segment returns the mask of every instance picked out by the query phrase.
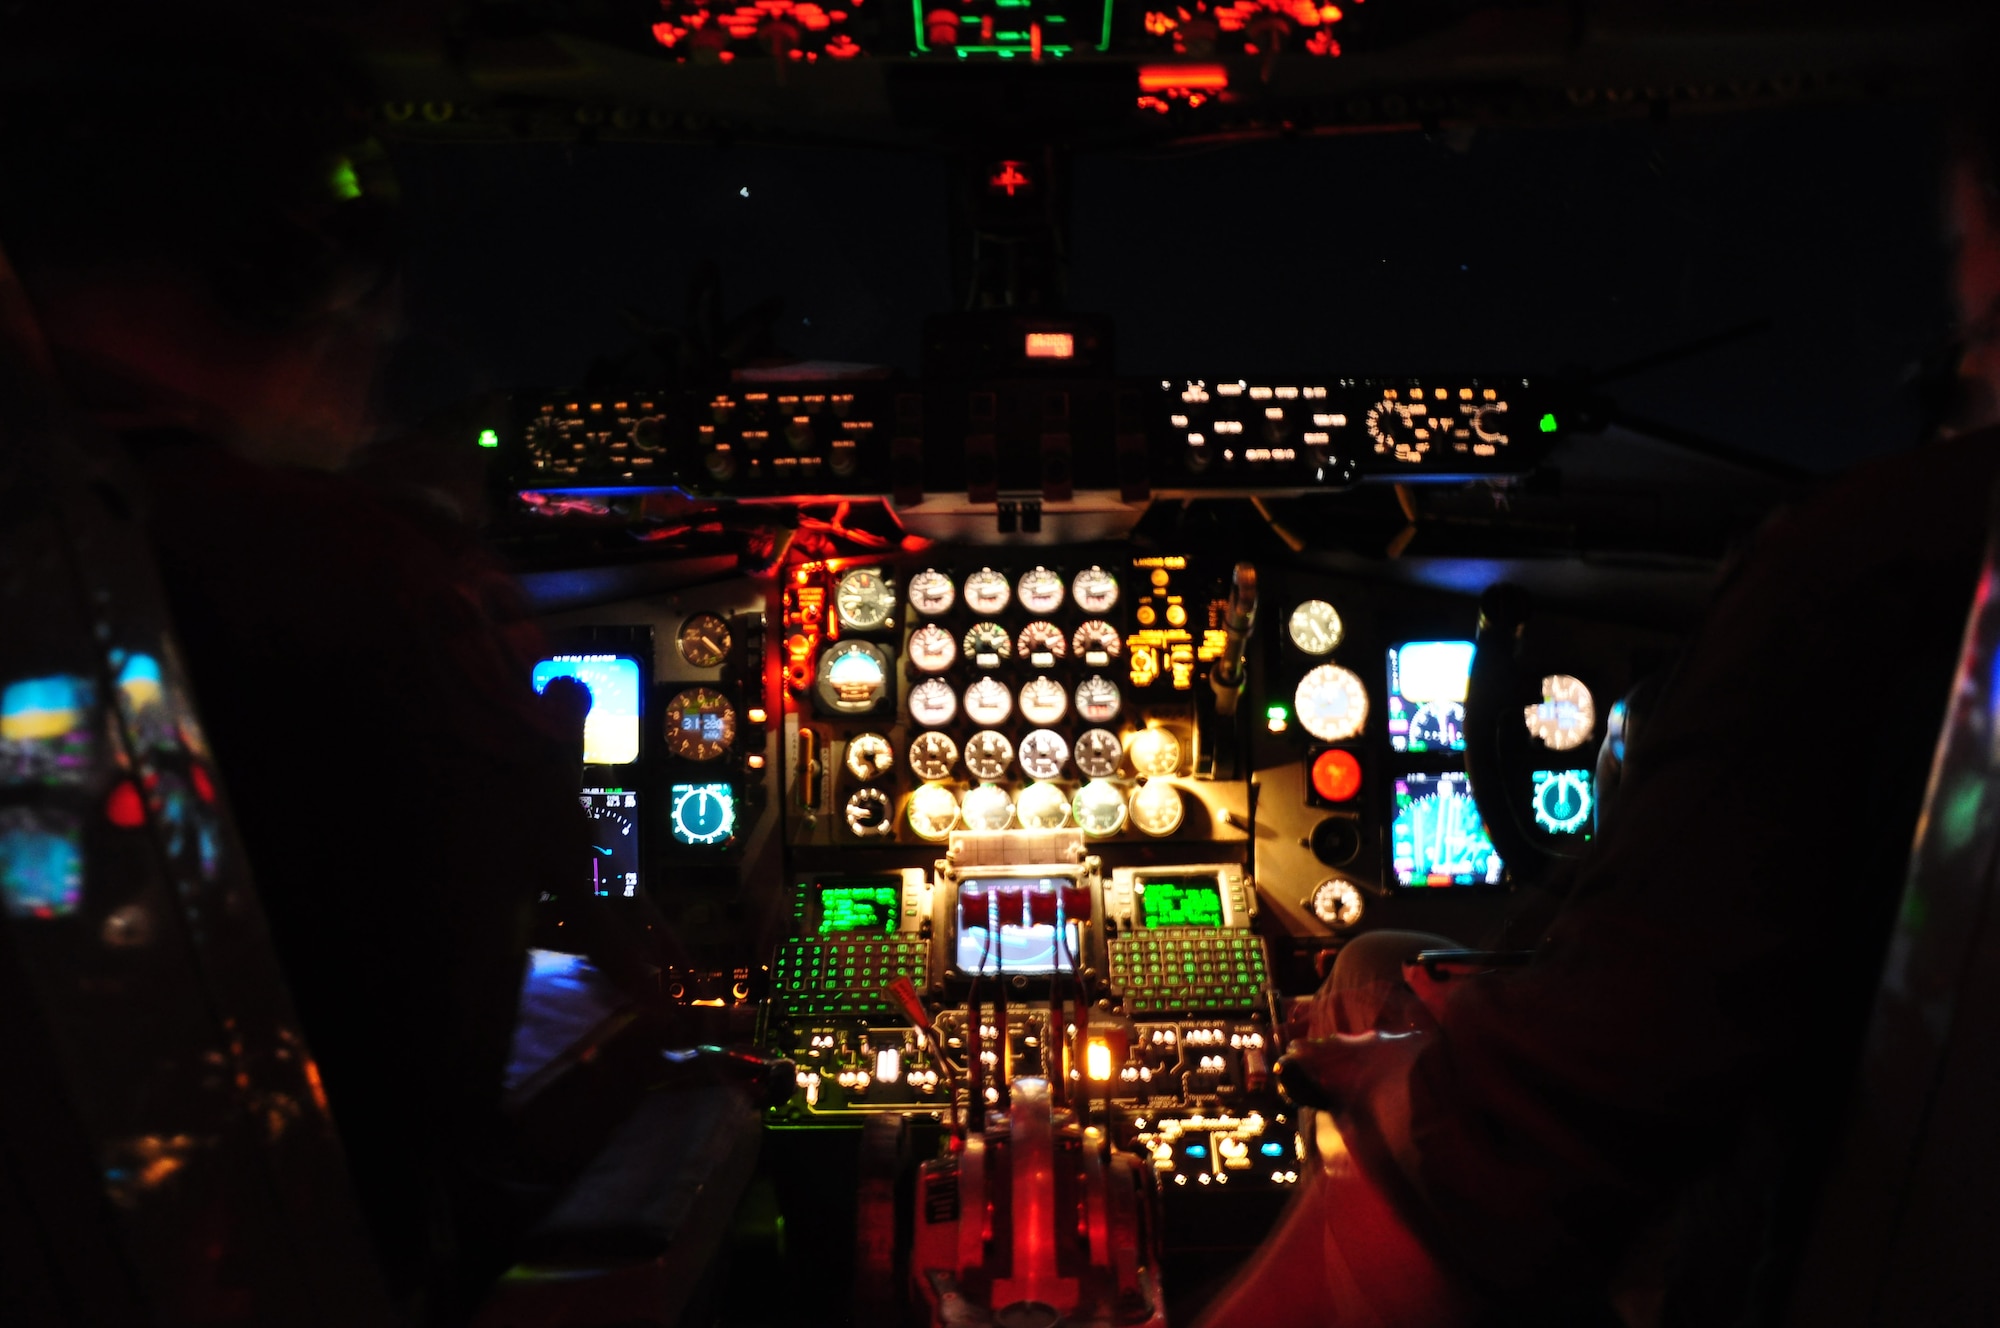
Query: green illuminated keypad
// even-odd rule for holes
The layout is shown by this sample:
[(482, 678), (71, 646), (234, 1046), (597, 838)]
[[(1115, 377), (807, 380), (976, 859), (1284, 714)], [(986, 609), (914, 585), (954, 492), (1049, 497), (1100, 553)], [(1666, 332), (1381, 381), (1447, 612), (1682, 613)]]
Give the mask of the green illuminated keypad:
[(1262, 939), (1244, 931), (1197, 928), (1160, 928), (1110, 939), (1110, 974), (1113, 987), (1122, 994), (1133, 1015), (1256, 1009), (1262, 1006), (1268, 978), (1266, 951)]
[(782, 942), (773, 965), (771, 995), (774, 1001), (795, 1014), (897, 1014), (881, 990), (898, 976), (907, 976), (920, 991), (926, 984), (928, 942), (917, 937), (877, 936), (867, 939), (816, 938)]

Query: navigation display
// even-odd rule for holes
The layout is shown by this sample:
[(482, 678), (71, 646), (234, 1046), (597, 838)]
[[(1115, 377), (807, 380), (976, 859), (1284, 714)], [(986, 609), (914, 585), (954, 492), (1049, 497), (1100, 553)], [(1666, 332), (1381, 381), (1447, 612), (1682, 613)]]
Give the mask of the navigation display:
[(555, 677), (573, 677), (590, 689), (592, 704), (584, 724), (584, 762), (595, 765), (621, 765), (633, 762), (639, 757), (641, 712), (641, 669), (636, 659), (612, 654), (562, 654), (543, 659), (534, 666), (532, 677), (533, 689), (540, 695)]
[(1424, 641), (1407, 643), (1389, 651), (1388, 731), (1393, 749), (1411, 753), (1464, 752), (1464, 703), (1467, 694), (1474, 644), (1468, 641)]
[(581, 803), (590, 822), (593, 839), (591, 857), (593, 891), (599, 897), (637, 897), (641, 868), (638, 827), (639, 823), (638, 796), (634, 791), (612, 788), (586, 788), (581, 791)]
[(817, 886), (819, 909), (818, 933), (822, 935), (846, 933), (893, 933), (897, 928), (900, 899), (900, 881), (894, 877), (831, 885), (822, 883)]
[(1219, 928), (1224, 924), (1220, 886), (1215, 876), (1199, 876), (1183, 879), (1142, 879), (1136, 883), (1134, 892), (1136, 908), (1141, 925), (1146, 928), (1175, 927)]
[(1395, 813), (1391, 831), (1393, 867), (1401, 885), (1423, 887), (1500, 884), (1505, 866), (1493, 848), (1463, 773), (1413, 774), (1399, 776), (1394, 783)]
[(1045, 974), (1076, 971), (1082, 939), (1080, 921), (1090, 916), (1089, 894), (1070, 879), (975, 878), (961, 882), (959, 898), (959, 924), (954, 963), (961, 973)]

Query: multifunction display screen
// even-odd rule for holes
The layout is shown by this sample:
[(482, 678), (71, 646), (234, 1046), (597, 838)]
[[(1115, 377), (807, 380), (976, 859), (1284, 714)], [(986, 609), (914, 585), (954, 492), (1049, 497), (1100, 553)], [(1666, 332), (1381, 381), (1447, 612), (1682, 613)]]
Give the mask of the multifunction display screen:
[(612, 788), (584, 788), (581, 793), (581, 803), (590, 822), (593, 840), (591, 855), (593, 889), (598, 896), (632, 898), (638, 895), (641, 866), (639, 844), (639, 797), (635, 791)]
[(1046, 974), (1077, 971), (1082, 940), (1081, 922), (1090, 916), (1090, 894), (1068, 878), (974, 878), (960, 884), (955, 965), (962, 973)]
[(1180, 879), (1142, 879), (1136, 883), (1134, 892), (1136, 909), (1140, 923), (1144, 928), (1181, 927), (1217, 928), (1223, 926), (1223, 908), (1219, 883), (1214, 876), (1194, 876)]
[(819, 934), (854, 933), (891, 933), (897, 929), (901, 893), (899, 881), (892, 877), (877, 880), (818, 885)]
[(1424, 641), (1407, 643), (1388, 652), (1389, 686), (1387, 725), (1393, 749), (1413, 753), (1464, 752), (1464, 708), (1475, 644), (1468, 641)]
[(726, 845), (733, 839), (736, 819), (736, 800), (733, 786), (722, 783), (671, 784), (671, 828), (674, 839), (682, 844), (705, 847)]
[(637, 660), (613, 654), (562, 654), (543, 659), (534, 666), (532, 677), (533, 689), (540, 695), (556, 677), (571, 677), (583, 683), (591, 693), (591, 706), (585, 722), (584, 762), (597, 765), (624, 765), (639, 759), (641, 721), (641, 671)]
[(1505, 866), (1491, 843), (1471, 793), (1465, 774), (1414, 774), (1399, 776), (1394, 783), (1395, 812), (1391, 830), (1392, 862), (1400, 884), (1419, 887), (1500, 884)]

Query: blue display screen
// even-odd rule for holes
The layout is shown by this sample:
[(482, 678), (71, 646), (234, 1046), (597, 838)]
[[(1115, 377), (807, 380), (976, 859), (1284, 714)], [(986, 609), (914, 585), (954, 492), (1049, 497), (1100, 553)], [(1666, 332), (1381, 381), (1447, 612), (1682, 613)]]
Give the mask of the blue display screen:
[(719, 710), (683, 714), (679, 727), (684, 734), (697, 735), (703, 742), (721, 742), (724, 738), (724, 716)]
[(672, 831), (674, 839), (683, 844), (718, 848), (733, 839), (736, 816), (736, 802), (733, 787), (724, 783), (678, 784), (671, 785)]
[(610, 654), (563, 654), (547, 658), (535, 664), (532, 676), (533, 689), (540, 695), (555, 677), (573, 677), (590, 689), (592, 704), (585, 723), (584, 759), (587, 764), (622, 765), (638, 760), (641, 728), (641, 669), (636, 659)]
[(1422, 887), (1500, 884), (1505, 866), (1491, 843), (1463, 773), (1405, 774), (1394, 782), (1395, 812), (1391, 830), (1392, 861), (1400, 885)]
[(1593, 776), (1589, 769), (1549, 770), (1532, 772), (1534, 818), (1539, 826), (1552, 834), (1588, 836), (1592, 828), (1594, 805)]
[(1474, 643), (1467, 641), (1424, 641), (1407, 643), (1388, 652), (1389, 688), (1387, 725), (1393, 749), (1417, 753), (1464, 751), (1464, 704), (1468, 690)]

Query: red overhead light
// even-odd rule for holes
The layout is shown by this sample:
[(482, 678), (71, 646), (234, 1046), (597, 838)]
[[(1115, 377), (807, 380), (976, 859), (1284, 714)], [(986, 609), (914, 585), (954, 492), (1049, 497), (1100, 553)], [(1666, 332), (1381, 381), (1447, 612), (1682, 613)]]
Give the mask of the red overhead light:
[(1067, 332), (1028, 332), (1025, 339), (1025, 353), (1028, 358), (1057, 359), (1069, 359), (1074, 357), (1074, 335)]
[(1228, 85), (1228, 69), (1221, 64), (1171, 64), (1142, 66), (1139, 70), (1139, 87), (1142, 92), (1152, 93), (1181, 90), (1224, 91)]

